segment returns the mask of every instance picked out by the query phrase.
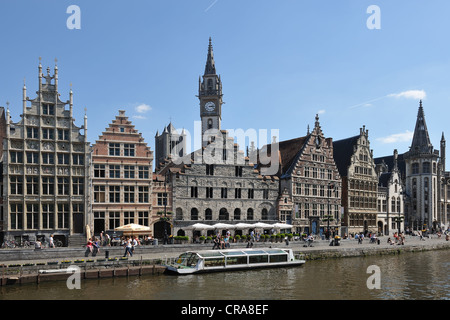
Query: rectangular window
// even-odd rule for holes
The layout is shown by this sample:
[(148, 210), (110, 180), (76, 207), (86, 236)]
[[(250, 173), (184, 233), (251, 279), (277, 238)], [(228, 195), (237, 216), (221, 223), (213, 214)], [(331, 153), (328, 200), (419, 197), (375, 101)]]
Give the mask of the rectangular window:
[(145, 186), (139, 186), (138, 189), (139, 190), (138, 197), (139, 203), (148, 203), (149, 201), (149, 187)]
[(167, 204), (167, 193), (158, 193), (157, 196), (157, 200), (158, 206), (168, 205)]
[(69, 140), (69, 130), (59, 129), (58, 130), (58, 139), (61, 140)]
[(127, 179), (134, 179), (135, 177), (135, 167), (133, 166), (125, 165), (124, 168), (124, 178)]
[(54, 164), (54, 154), (52, 153), (42, 153), (42, 160), (43, 164)]
[(84, 178), (73, 178), (73, 182), (72, 187), (73, 187), (72, 194), (75, 195), (83, 195), (84, 193)]
[(34, 139), (39, 139), (39, 128), (35, 127), (27, 127), (27, 138)]
[(134, 222), (135, 220), (134, 221), (135, 215), (135, 213), (133, 212), (124, 212), (124, 222), (125, 226), (127, 224), (136, 223)]
[(139, 175), (139, 179), (149, 179), (149, 167), (147, 166), (139, 166), (138, 169)]
[(73, 165), (84, 165), (84, 154), (74, 154), (72, 155), (73, 161)]
[(97, 178), (105, 178), (105, 165), (97, 164), (95, 164), (94, 167), (94, 177)]
[(302, 194), (302, 184), (300, 183), (295, 183), (295, 194), (300, 195)]
[(69, 164), (69, 154), (58, 153), (57, 155), (58, 157), (58, 164), (70, 165)]
[(120, 212), (109, 212), (109, 227), (110, 229), (114, 229), (120, 226)]
[(39, 154), (35, 152), (26, 152), (27, 158), (27, 163), (30, 164), (38, 164), (39, 162)]
[(223, 187), (221, 189), (221, 198), (227, 198), (227, 188)]
[(214, 174), (214, 166), (215, 165), (211, 164), (212, 165), (206, 164), (206, 175), (208, 175), (213, 176)]
[(54, 204), (42, 204), (42, 228), (45, 229), (53, 229), (54, 227)]
[(42, 129), (42, 138), (45, 139), (49, 139), (53, 140), (54, 138), (54, 129)]
[(254, 189), (248, 189), (248, 199), (254, 199)]
[(138, 214), (138, 224), (141, 225), (145, 226), (149, 226), (149, 212), (147, 211), (139, 211)]
[(10, 225), (12, 230), (22, 229), (23, 227), (23, 205), (21, 204), (11, 204), (10, 207)]
[(109, 143), (109, 155), (112, 156), (120, 156), (120, 143)]
[(124, 186), (124, 202), (127, 203), (134, 203), (135, 201), (135, 187), (133, 186)]
[(54, 187), (54, 178), (52, 177), (43, 177), (42, 180), (42, 193), (45, 195), (54, 195), (55, 190)]
[(10, 193), (13, 195), (19, 194), (23, 194), (23, 177), (21, 176), (10, 176)]
[(191, 186), (191, 198), (197, 198), (198, 196), (198, 187), (194, 186)]
[(39, 205), (37, 204), (27, 204), (27, 214), (26, 212), (27, 218), (27, 229), (38, 229), (39, 227)]
[(52, 104), (42, 104), (42, 113), (45, 115), (54, 115), (55, 113), (54, 105)]
[(59, 203), (58, 206), (58, 228), (69, 228), (69, 204), (66, 203), (66, 204)]
[(135, 144), (124, 144), (124, 156), (128, 156), (133, 157), (135, 156)]
[(213, 187), (206, 187), (206, 198), (213, 198)]
[(243, 167), (241, 166), (236, 166), (235, 169), (235, 177), (242, 177)]
[(10, 151), (10, 159), (11, 163), (23, 163), (23, 152)]
[(269, 190), (268, 189), (264, 189), (263, 192), (263, 199), (268, 199), (269, 197)]
[(39, 193), (39, 177), (35, 176), (27, 176), (27, 194), (30, 195), (38, 195)]
[(112, 203), (119, 203), (120, 201), (120, 186), (109, 186), (109, 202)]
[(109, 177), (112, 178), (120, 178), (120, 165), (109, 165)]
[(104, 186), (94, 186), (94, 202), (97, 203), (105, 202), (106, 200), (106, 187)]

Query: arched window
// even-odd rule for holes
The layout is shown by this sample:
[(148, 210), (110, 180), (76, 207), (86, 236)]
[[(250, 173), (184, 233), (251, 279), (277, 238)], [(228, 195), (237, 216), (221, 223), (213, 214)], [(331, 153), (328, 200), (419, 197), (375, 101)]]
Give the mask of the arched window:
[(220, 208), (219, 215), (219, 220), (229, 220), (229, 214), (227, 210), (228, 209), (223, 208), (221, 210)]
[(254, 212), (252, 208), (249, 208), (247, 211), (247, 220), (254, 220)]
[(234, 211), (234, 220), (240, 220), (241, 218), (241, 210), (238, 208), (237, 207)]
[(176, 220), (183, 220), (183, 210), (181, 208), (177, 208), (176, 211)]
[(208, 129), (212, 129), (213, 127), (213, 120), (212, 119), (208, 119), (207, 124)]
[(191, 211), (191, 220), (198, 220), (198, 210), (196, 208), (192, 208)]
[(208, 208), (208, 209), (205, 210), (205, 220), (212, 220), (212, 210)]
[(268, 218), (268, 212), (266, 208), (263, 208), (261, 214), (261, 219), (264, 220), (268, 220), (269, 216)]

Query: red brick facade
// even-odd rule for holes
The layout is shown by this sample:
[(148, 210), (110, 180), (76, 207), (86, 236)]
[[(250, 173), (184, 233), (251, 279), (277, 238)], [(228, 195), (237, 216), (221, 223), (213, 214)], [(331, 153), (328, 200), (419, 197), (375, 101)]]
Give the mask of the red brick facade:
[(97, 235), (102, 231), (110, 230), (129, 223), (134, 223), (152, 227), (155, 220), (152, 214), (152, 169), (153, 153), (144, 141), (143, 137), (135, 128), (125, 115), (125, 111), (120, 110), (118, 116), (101, 135), (93, 146), (91, 175), (92, 179), (92, 214), (91, 229), (93, 234)]

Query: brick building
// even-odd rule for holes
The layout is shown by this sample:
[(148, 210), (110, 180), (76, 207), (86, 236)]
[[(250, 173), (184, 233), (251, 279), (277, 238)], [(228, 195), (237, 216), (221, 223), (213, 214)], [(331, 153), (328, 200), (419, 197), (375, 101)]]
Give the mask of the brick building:
[(142, 136), (128, 119), (124, 111), (120, 110), (118, 115), (109, 125), (92, 147), (92, 165), (91, 169), (92, 181), (92, 210), (93, 218), (90, 225), (92, 234), (97, 235), (102, 231), (111, 230), (117, 227), (127, 224), (132, 223), (148, 226), (152, 226), (154, 220), (152, 216), (152, 169), (153, 153), (145, 142)]

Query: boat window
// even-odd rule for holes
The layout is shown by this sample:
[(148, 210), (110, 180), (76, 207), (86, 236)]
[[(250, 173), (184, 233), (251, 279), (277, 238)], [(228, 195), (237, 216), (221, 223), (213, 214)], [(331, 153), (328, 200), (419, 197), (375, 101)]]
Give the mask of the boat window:
[(219, 258), (206, 258), (204, 261), (204, 266), (207, 267), (216, 267), (225, 266), (225, 258), (223, 257)]
[(227, 256), (242, 255), (244, 255), (244, 252), (240, 251), (233, 251), (229, 252), (220, 252), (223, 254)]
[(199, 255), (204, 258), (215, 257), (223, 257), (221, 253), (219, 252), (199, 252)]
[(184, 253), (180, 255), (176, 262), (178, 264), (186, 265), (186, 262), (187, 258), (192, 254), (190, 253)]
[(232, 265), (247, 264), (247, 256), (234, 256), (230, 257), (227, 257), (227, 265)]
[(285, 254), (281, 255), (271, 255), (270, 258), (270, 263), (283, 262), (287, 262), (288, 260), (288, 256)]
[(256, 250), (254, 251), (246, 251), (245, 253), (249, 254), (250, 255), (254, 255), (259, 254), (257, 255), (266, 254), (266, 252), (261, 250)]
[(285, 254), (287, 253), (283, 250), (277, 249), (273, 249), (269, 250), (266, 250), (267, 253), (274, 254)]
[(249, 262), (250, 264), (255, 263), (267, 263), (268, 261), (268, 255), (264, 254), (266, 255), (253, 255), (249, 256)]
[(199, 259), (197, 254), (194, 253), (188, 258), (187, 263), (186, 265), (189, 266), (196, 266), (198, 261), (198, 259)]

